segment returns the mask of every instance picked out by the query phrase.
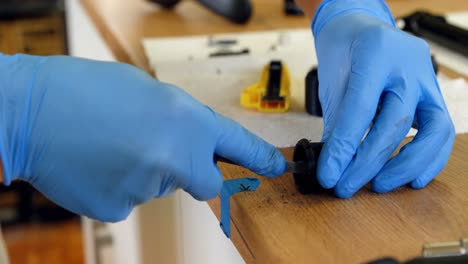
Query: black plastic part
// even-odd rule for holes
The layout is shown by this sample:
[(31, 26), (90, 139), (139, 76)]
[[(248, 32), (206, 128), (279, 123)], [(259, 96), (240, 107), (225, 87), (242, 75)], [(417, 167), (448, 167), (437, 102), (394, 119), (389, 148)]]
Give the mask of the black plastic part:
[(209, 9), (222, 16), (235, 23), (239, 24), (243, 24), (247, 22), (250, 18), (252, 14), (252, 5), (250, 0), (221, 0), (223, 1), (217, 0), (197, 0), (202, 4)]
[(172, 8), (180, 2), (182, 0), (148, 0), (150, 1), (158, 4), (165, 8), (169, 8), (168, 9)]
[(468, 57), (468, 30), (456, 26), (448, 23), (443, 16), (434, 15), (428, 12), (422, 11), (418, 11), (403, 18), (405, 25), (403, 30), (410, 32), (417, 36), (427, 39), (453, 50), (463, 55)]
[(437, 76), (439, 69), (439, 65), (434, 55), (431, 55), (431, 59), (434, 71)]
[(209, 57), (215, 57), (232, 56), (249, 54), (250, 52), (251, 51), (247, 48), (244, 49), (236, 51), (230, 50), (223, 50), (214, 52), (209, 54)]
[(296, 4), (294, 0), (284, 0), (284, 11), (286, 15), (300, 16), (304, 15), (304, 13), (300, 7)]
[(293, 161), (298, 162), (304, 163), (307, 169), (307, 173), (294, 173), (293, 175), (297, 190), (302, 194), (319, 193), (324, 191), (323, 187), (318, 183), (317, 176), (317, 165), (319, 156), (323, 146), (323, 143), (319, 142), (311, 142), (306, 139), (302, 139), (298, 141), (294, 149), (293, 157)]
[(319, 98), (319, 87), (318, 72), (315, 66), (307, 75), (305, 81), (305, 107), (308, 114), (315, 116), (322, 117), (323, 115), (321, 104)]
[(281, 83), (282, 65), (281, 61), (271, 61), (269, 67), (269, 77), (266, 89), (266, 92), (263, 98), (262, 97), (263, 101), (276, 102), (285, 100), (284, 97), (280, 96)]

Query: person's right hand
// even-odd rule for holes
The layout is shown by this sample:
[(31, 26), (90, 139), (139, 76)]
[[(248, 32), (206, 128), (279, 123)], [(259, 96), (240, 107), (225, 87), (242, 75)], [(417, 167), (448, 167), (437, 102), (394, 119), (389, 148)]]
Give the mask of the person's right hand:
[[(318, 9), (313, 24), (318, 62), (319, 94), (324, 116), (324, 130), (323, 139), (325, 143), (318, 162), (318, 181), (326, 188), (335, 188), (336, 195), (342, 198), (349, 198), (368, 183), (372, 181), (372, 189), (379, 193), (387, 192), (407, 184), (414, 188), (423, 188), (443, 169), (449, 157), (455, 137), (455, 130), (440, 90), (432, 65), (429, 47), (423, 40), (408, 34), (396, 28), (392, 15), (383, 0), (325, 0)], [(418, 132), (412, 141), (402, 148), (398, 155), (391, 159), (392, 155), (407, 134), (414, 120), (418, 123)], [(379, 104), (381, 104), (381, 110), (370, 130), (366, 133), (374, 118)]]
[(92, 61), (68, 57), (39, 57), (22, 55), (10, 56), (0, 55), (0, 88), (1, 134), (0, 149), (4, 172), (4, 180), (7, 185), (14, 179), (21, 179), (29, 182), (49, 198), (70, 211), (103, 221), (117, 221), (125, 218), (135, 206), (156, 197), (162, 197), (179, 188), (183, 189), (199, 200), (209, 200), (218, 194), (222, 184), (222, 177), (213, 159), (215, 153), (231, 160), (261, 175), (276, 176), (283, 173), (285, 165), (284, 157), (271, 145), (251, 133), (235, 122), (218, 114), (195, 100), (177, 87), (157, 81), (137, 68), (124, 64)]

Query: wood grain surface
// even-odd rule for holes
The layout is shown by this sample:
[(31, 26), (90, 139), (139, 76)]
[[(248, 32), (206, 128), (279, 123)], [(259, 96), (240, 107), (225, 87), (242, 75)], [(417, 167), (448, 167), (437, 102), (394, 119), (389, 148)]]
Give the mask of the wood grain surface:
[[(263, 181), (258, 191), (242, 193), (233, 196), (231, 203), (232, 209), (232, 220), (235, 226), (232, 240), (248, 263), (358, 263), (385, 256), (393, 256), (402, 260), (420, 255), (423, 243), (457, 240), (468, 235), (468, 177), (466, 177), (468, 152), (468, 133), (457, 136), (452, 155), (445, 170), (426, 189), (418, 190), (404, 187), (388, 194), (376, 194), (365, 188), (352, 198), (346, 200), (335, 198), (333, 193), (325, 192), (321, 194), (301, 195), (296, 191), (292, 175), (286, 174), (281, 177), (273, 179), (259, 178)], [(226, 164), (221, 170), (226, 178), (237, 178), (255, 175), (247, 170)], [(292, 155), (292, 148), (281, 150), (289, 160)], [(218, 204), (211, 204), (218, 216)]]
[[(403, 260), (420, 254), (423, 243), (458, 239), (468, 235), (468, 179), (465, 175), (468, 169), (468, 134), (457, 136), (453, 153), (445, 170), (425, 189), (416, 191), (408, 188), (402, 188), (389, 194), (379, 195), (364, 189), (351, 199), (341, 200), (329, 194), (302, 196), (296, 191), (291, 174), (270, 180), (262, 177), (262, 184), (256, 192), (235, 195), (231, 203), (232, 231), (232, 240), (247, 263), (357, 263), (384, 256), (393, 256)], [(173, 11), (164, 10), (145, 1), (131, 0), (81, 0), (104, 38), (118, 60), (133, 64), (147, 71), (152, 72), (146, 60), (141, 42), (144, 37), (160, 37), (279, 29), (308, 27), (310, 22), (306, 18), (286, 17), (282, 12), (282, 1), (254, 0), (255, 10), (251, 21), (245, 26), (234, 25), (215, 15), (192, 1), (184, 1)], [(468, 0), (387, 0), (396, 17), (421, 8), (440, 13), (468, 10)], [(226, 179), (254, 175), (247, 170), (225, 164), (221, 169)], [(208, 203), (219, 217), (219, 198)], [(290, 160), (292, 149), (284, 149), (284, 153)], [(442, 67), (443, 72), (451, 76), (458, 75)]]

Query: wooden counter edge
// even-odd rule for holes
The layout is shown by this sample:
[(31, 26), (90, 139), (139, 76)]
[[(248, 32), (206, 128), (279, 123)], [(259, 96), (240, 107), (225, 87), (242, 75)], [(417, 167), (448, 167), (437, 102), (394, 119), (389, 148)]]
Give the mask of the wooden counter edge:
[(154, 77), (154, 73), (150, 66), (148, 61), (146, 58), (142, 61), (132, 57), (119, 40), (115, 33), (111, 29), (111, 27), (107, 25), (105, 19), (98, 14), (96, 9), (91, 6), (93, 4), (89, 1), (85, 0), (81, 0), (80, 2), (91, 19), (93, 23), (116, 59), (117, 61), (133, 65), (145, 71)]

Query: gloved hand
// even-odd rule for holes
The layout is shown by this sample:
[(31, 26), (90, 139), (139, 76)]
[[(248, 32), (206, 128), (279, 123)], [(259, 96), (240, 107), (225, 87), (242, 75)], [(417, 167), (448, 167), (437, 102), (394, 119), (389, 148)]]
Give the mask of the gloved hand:
[[(391, 13), (383, 0), (325, 0), (317, 10), (312, 26), (314, 35), (319, 66), (318, 71), (320, 86), (319, 94), (324, 116), (324, 127), (323, 140), (325, 144), (318, 162), (318, 178), (321, 185), (326, 188), (334, 188), (337, 196), (343, 198), (350, 197), (371, 180), (374, 192), (383, 193), (409, 183), (412, 188), (423, 188), (443, 169), (449, 157), (454, 139), (454, 127), (446, 107), (432, 66), (429, 48), (423, 40), (405, 33), (396, 28)], [(409, 130), (415, 118), (419, 128), (417, 135), (393, 159), (389, 159)], [(380, 101), (382, 109), (365, 139), (361, 142), (376, 113)]]
[(179, 188), (183, 189), (199, 200), (206, 200), (214, 197), (221, 189), (222, 177), (213, 159), (214, 153), (232, 160), (262, 175), (276, 176), (284, 172), (285, 162), (280, 152), (233, 121), (216, 113), (176, 87), (156, 81), (145, 73), (129, 65), (92, 61), (67, 57), (36, 57), (23, 55), (7, 56), (1, 55), (0, 63), (1, 156), (4, 168), (4, 180), (7, 185), (14, 179), (21, 179), (29, 182), (49, 198), (65, 208), (79, 214), (103, 221), (117, 221), (125, 218), (135, 206), (156, 197), (164, 196)]

